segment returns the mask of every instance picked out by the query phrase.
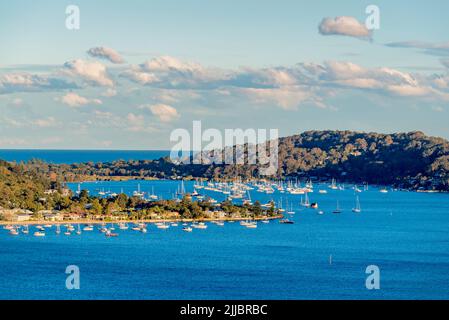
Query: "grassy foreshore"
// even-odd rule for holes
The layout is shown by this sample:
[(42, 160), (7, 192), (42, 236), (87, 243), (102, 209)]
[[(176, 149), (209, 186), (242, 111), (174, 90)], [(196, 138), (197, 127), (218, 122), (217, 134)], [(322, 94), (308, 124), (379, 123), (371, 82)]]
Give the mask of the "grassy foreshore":
[(20, 221), (0, 221), (0, 225), (48, 225), (81, 224), (92, 224), (117, 223), (150, 223), (173, 222), (187, 223), (200, 222), (223, 221), (223, 222), (232, 221), (244, 221), (249, 220), (253, 221), (270, 220), (282, 219), (284, 215), (280, 214), (279, 215), (271, 216), (248, 217), (234, 218), (227, 217), (225, 218), (212, 218), (190, 219), (149, 219), (133, 220), (129, 219), (117, 220), (101, 220), (83, 219), (75, 220), (53, 221), (42, 220)]

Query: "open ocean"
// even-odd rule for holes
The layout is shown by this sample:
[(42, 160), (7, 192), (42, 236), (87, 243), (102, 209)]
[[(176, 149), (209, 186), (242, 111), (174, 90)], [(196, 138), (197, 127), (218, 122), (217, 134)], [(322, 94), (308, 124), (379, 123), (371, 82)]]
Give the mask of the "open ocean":
[[(182, 226), (161, 230), (150, 224), (147, 235), (131, 230), (117, 230), (119, 238), (107, 238), (95, 228), (93, 232), (84, 232), (80, 235), (55, 235), (54, 228), (47, 230), (47, 237), (39, 238), (29, 235), (10, 236), (6, 230), (0, 230), (0, 264), (1, 276), (0, 299), (273, 299), (449, 299), (449, 195), (393, 191), (384, 194), (374, 187), (359, 194), (363, 212), (358, 214), (351, 212), (356, 197), (348, 185), (345, 191), (327, 189), (329, 194), (319, 194), (317, 190), (328, 186), (321, 185), (310, 195), (311, 201), (317, 201), (324, 215), (317, 215), (316, 210), (300, 207), (300, 195), (289, 195), (276, 192), (270, 195), (251, 191), (252, 201), (259, 200), (264, 203), (272, 199), (291, 203), (296, 213), (291, 219), (296, 223), (292, 225), (283, 225), (274, 220), (268, 224), (259, 223), (257, 229), (247, 229), (238, 223), (227, 223), (223, 226), (209, 224), (206, 230), (194, 229), (192, 233), (182, 232)], [(94, 194), (101, 190), (132, 193), (140, 182), (141, 191), (150, 192), (169, 198), (179, 186), (179, 181), (128, 181), (124, 182), (85, 182), (80, 186)], [(81, 290), (67, 290), (65, 268), (69, 265), (77, 265), (80, 269)], [(365, 288), (366, 268), (369, 264), (380, 267), (380, 290), (369, 290)], [(219, 200), (225, 199), (223, 194), (209, 191), (201, 191)], [(343, 211), (340, 215), (331, 213), (338, 200)], [(193, 187), (190, 181), (186, 186), (189, 192)], [(77, 184), (70, 184), (75, 191)]]

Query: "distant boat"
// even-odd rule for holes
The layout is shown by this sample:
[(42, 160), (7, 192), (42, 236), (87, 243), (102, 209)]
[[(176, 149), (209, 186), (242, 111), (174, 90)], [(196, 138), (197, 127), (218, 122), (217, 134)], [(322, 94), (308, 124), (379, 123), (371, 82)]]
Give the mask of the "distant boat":
[(16, 229), (15, 227), (11, 229), (9, 233), (11, 235), (15, 236), (19, 235), (19, 233), (17, 229), (17, 227)]
[(127, 230), (129, 228), (127, 224), (123, 223), (119, 223), (119, 229), (122, 230)]
[(319, 193), (322, 194), (327, 194), (328, 193), (327, 190), (324, 190), (323, 189), (319, 190)]
[(152, 200), (158, 200), (158, 196), (154, 194), (154, 187), (152, 187), (152, 194), (148, 197)]
[(320, 215), (324, 215), (324, 211), (321, 210), (317, 212), (319, 216)]
[(300, 205), (306, 207), (310, 207), (310, 203), (308, 195), (308, 193), (305, 193), (305, 197), (303, 202), (303, 200), (301, 197), (301, 201)]
[(93, 231), (93, 226), (91, 225), (87, 225), (89, 226), (85, 226), (83, 229), (83, 231)]
[(334, 179), (332, 179), (331, 185), (329, 187), (330, 189), (337, 190), (338, 188), (338, 186), (336, 184), (336, 180)]
[[(286, 213), (291, 215), (295, 214), (295, 210), (294, 212), (292, 203), (290, 203), (290, 210)], [(287, 201), (287, 205), (288, 207), (288, 203)], [(288, 199), (287, 200), (288, 202)]]
[(361, 212), (361, 208), (359, 198), (357, 195), (356, 200), (355, 207), (351, 210), (356, 213), (360, 213)]
[(383, 188), (378, 191), (381, 193), (388, 193), (388, 190), (385, 188)]
[(29, 234), (29, 226), (27, 225), (23, 227), (25, 228), (22, 229), (22, 233), (27, 234)]
[(185, 227), (181, 229), (184, 231), (187, 232), (191, 232), (194, 230), (190, 227)]
[(338, 214), (338, 213), (342, 213), (342, 211), (339, 206), (339, 202), (337, 199), (337, 204), (336, 208), (333, 212), (333, 213)]
[(118, 234), (117, 233), (113, 233), (109, 230), (108, 229), (105, 233), (105, 236), (108, 237), (118, 237)]
[(288, 219), (283, 219), (279, 221), (279, 223), (284, 224), (294, 224), (294, 222)]
[(35, 237), (44, 237), (45, 236), (45, 232), (40, 231), (36, 231), (34, 234)]
[(76, 233), (77, 235), (81, 235), (81, 231), (80, 224), (78, 224), (78, 228)]
[(139, 182), (137, 191), (135, 191), (133, 192), (133, 196), (138, 197), (142, 197), (145, 195), (143, 194), (145, 193), (141, 192), (140, 188), (140, 184)]
[(56, 226), (56, 234), (60, 234), (61, 233), (60, 226), (58, 223)]
[(315, 209), (319, 208), (318, 207), (318, 203), (315, 202), (311, 204), (310, 207), (310, 208)]

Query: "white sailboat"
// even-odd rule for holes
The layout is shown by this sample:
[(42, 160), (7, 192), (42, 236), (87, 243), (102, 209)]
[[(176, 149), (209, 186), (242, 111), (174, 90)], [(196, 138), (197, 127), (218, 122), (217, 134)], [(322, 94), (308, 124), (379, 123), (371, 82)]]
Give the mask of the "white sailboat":
[(29, 226), (27, 225), (23, 227), (25, 228), (22, 229), (22, 233), (27, 234), (29, 234)]
[(359, 198), (357, 195), (356, 200), (355, 207), (351, 210), (356, 213), (360, 213), (361, 212), (361, 208)]
[(308, 195), (307, 191), (305, 194), (305, 197), (304, 202), (302, 198), (301, 199), (301, 206), (308, 207), (310, 207), (310, 201)]
[(133, 196), (138, 197), (142, 197), (145, 195), (143, 194), (145, 193), (141, 192), (140, 187), (140, 183), (138, 184), (138, 188), (137, 190), (133, 192)]
[(158, 196), (154, 194), (154, 187), (152, 187), (152, 194), (148, 197), (152, 200), (158, 200)]
[(337, 214), (342, 212), (342, 210), (341, 210), (339, 205), (339, 201), (337, 199), (337, 202), (336, 209), (332, 212)]

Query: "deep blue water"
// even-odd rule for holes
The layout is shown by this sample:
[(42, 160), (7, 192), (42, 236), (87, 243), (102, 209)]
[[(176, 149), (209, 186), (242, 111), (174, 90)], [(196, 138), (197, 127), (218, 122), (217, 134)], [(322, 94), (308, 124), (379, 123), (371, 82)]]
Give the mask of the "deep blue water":
[(34, 159), (42, 160), (46, 162), (58, 164), (64, 163), (68, 164), (93, 161), (91, 162), (110, 162), (116, 160), (150, 160), (157, 159), (170, 155), (170, 151), (162, 150), (139, 151), (119, 150), (39, 150), (41, 149), (24, 150), (0, 149), (0, 159), (8, 161), (25, 162)]
[[(0, 267), (1, 273), (0, 298), (57, 299), (316, 299), (449, 299), (449, 195), (405, 192), (380, 193), (374, 188), (359, 194), (363, 211), (359, 215), (351, 212), (354, 202), (354, 192), (348, 188), (345, 192), (329, 190), (328, 194), (311, 193), (311, 200), (318, 202), (325, 215), (317, 215), (315, 210), (299, 207), (300, 196), (276, 193), (272, 195), (251, 192), (252, 199), (264, 202), (281, 197), (295, 205), (294, 225), (283, 225), (273, 221), (269, 224), (259, 224), (257, 229), (248, 229), (236, 223), (228, 223), (223, 227), (210, 224), (207, 230), (194, 229), (192, 233), (184, 233), (180, 227), (162, 230), (149, 226), (147, 235), (133, 231), (121, 231), (118, 238), (107, 238), (96, 230), (73, 236), (56, 235), (50, 229), (44, 238), (22, 235), (15, 237), (8, 235), (7, 230), (0, 230)], [(137, 181), (122, 182), (83, 183), (82, 188), (89, 189), (94, 195), (98, 190), (131, 192), (137, 189)], [(154, 188), (156, 194), (168, 197), (179, 187), (177, 181), (141, 181), (141, 190), (150, 192)], [(68, 291), (65, 287), (66, 276), (64, 272), (67, 265), (78, 265), (81, 273), (81, 289)], [(380, 290), (367, 290), (365, 286), (365, 270), (368, 265), (377, 265), (380, 269)], [(331, 214), (338, 199), (344, 211), (340, 214)], [(206, 192), (221, 201), (224, 196), (218, 193)], [(332, 254), (332, 265), (328, 262)]]

